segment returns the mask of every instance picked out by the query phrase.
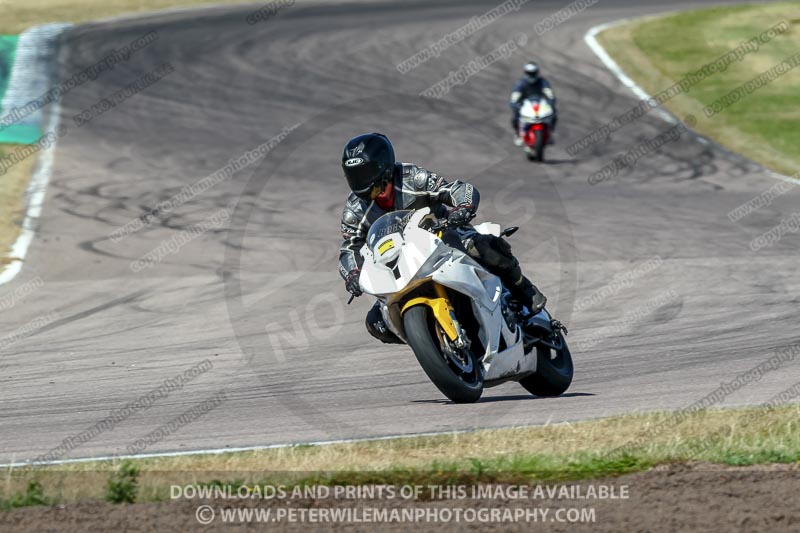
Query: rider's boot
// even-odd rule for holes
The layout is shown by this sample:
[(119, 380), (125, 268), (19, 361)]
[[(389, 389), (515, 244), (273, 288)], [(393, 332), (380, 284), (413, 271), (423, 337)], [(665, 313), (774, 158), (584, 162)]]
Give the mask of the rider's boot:
[(545, 306), (547, 299), (539, 289), (526, 277), (521, 272), (518, 266), (514, 270), (513, 274), (518, 274), (518, 276), (513, 276), (507, 286), (512, 295), (518, 302), (526, 307), (531, 311), (531, 315), (538, 313)]
[(386, 344), (406, 344), (391, 331), (388, 328), (384, 321), (381, 311), (380, 302), (376, 302), (367, 314), (365, 324), (368, 331), (371, 335)]
[(545, 306), (547, 299), (542, 293), (527, 277), (523, 275), (521, 268), (517, 259), (512, 254), (510, 261), (499, 270), (498, 275), (503, 283), (508, 289), (513, 297), (520, 305), (528, 308), (531, 312), (531, 316), (539, 312)]
[(517, 302), (526, 307), (534, 314), (538, 313), (545, 305), (547, 300), (541, 292), (531, 282), (528, 278), (523, 275), (519, 262), (512, 252), (510, 245), (502, 238), (479, 234), (471, 237), (465, 244), (468, 254), (489, 268), (490, 271), (499, 277), (503, 284), (510, 291), (511, 295)]
[(512, 117), (511, 122), (514, 138), (514, 143), (516, 146), (520, 146), (523, 144), (523, 140), (520, 135), (519, 128), (519, 117), (515, 113)]

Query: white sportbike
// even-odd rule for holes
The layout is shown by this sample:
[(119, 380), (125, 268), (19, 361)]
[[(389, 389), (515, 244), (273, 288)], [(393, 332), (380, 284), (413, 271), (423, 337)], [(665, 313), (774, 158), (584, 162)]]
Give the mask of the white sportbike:
[[(557, 396), (566, 391), (573, 378), (572, 358), (564, 338), (567, 330), (544, 309), (530, 318), (528, 310), (519, 306), (498, 278), (464, 252), (442, 241), (444, 231), (455, 231), (439, 220), (427, 208), (386, 213), (371, 226), (361, 253), (364, 261), (360, 278), (361, 289), (381, 301), (383, 317), (389, 329), (410, 346), (423, 369), (437, 388), (453, 402), (477, 402), (484, 388), (515, 380), (533, 394), (539, 396)], [(473, 227), (476, 232), (503, 237), (512, 235), (518, 228), (501, 229), (497, 224), (486, 222)]]

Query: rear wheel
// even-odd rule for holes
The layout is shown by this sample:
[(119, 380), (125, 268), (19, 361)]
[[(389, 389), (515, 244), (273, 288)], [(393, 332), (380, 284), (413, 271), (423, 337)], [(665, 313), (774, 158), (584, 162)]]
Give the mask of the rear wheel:
[(536, 345), (537, 353), (537, 369), (535, 373), (521, 380), (520, 384), (531, 393), (537, 396), (549, 397), (561, 395), (568, 389), (573, 378), (574, 369), (570, 351), (562, 333), (558, 332), (554, 345), (561, 348), (557, 350), (540, 343)]
[(541, 130), (536, 132), (535, 142), (533, 148), (534, 156), (534, 160), (540, 162), (544, 160), (545, 138), (545, 130)]
[(467, 403), (476, 402), (481, 396), (483, 389), (483, 372), (481, 364), (470, 350), (458, 350), (451, 346), (441, 327), (435, 319), (429, 307), (422, 305), (417, 305), (407, 310), (403, 317), (407, 340), (421, 366), (431, 381), (447, 398), (457, 403)]

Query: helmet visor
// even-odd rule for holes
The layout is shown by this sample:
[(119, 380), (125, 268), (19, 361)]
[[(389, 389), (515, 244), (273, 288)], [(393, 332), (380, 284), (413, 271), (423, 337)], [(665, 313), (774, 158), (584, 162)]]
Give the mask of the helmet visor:
[(382, 165), (377, 161), (371, 161), (365, 162), (359, 158), (352, 158), (343, 163), (344, 174), (351, 190), (358, 196), (364, 198), (368, 198), (372, 188), (382, 178), (383, 170)]

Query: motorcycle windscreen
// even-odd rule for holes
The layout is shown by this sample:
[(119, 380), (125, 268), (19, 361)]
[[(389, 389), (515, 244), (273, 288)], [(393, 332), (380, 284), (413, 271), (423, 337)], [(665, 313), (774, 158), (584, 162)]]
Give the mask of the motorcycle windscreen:
[(525, 120), (540, 120), (548, 117), (552, 115), (552, 108), (549, 103), (545, 98), (531, 98), (526, 100), (525, 100), (520, 110), (520, 117)]
[[(393, 234), (402, 233), (414, 212), (413, 210), (400, 210), (384, 214), (373, 223), (368, 232), (366, 243), (370, 251), (376, 255), (380, 255), (381, 251), (380, 248), (384, 243), (386, 237)], [(376, 254), (376, 245), (378, 249)]]

